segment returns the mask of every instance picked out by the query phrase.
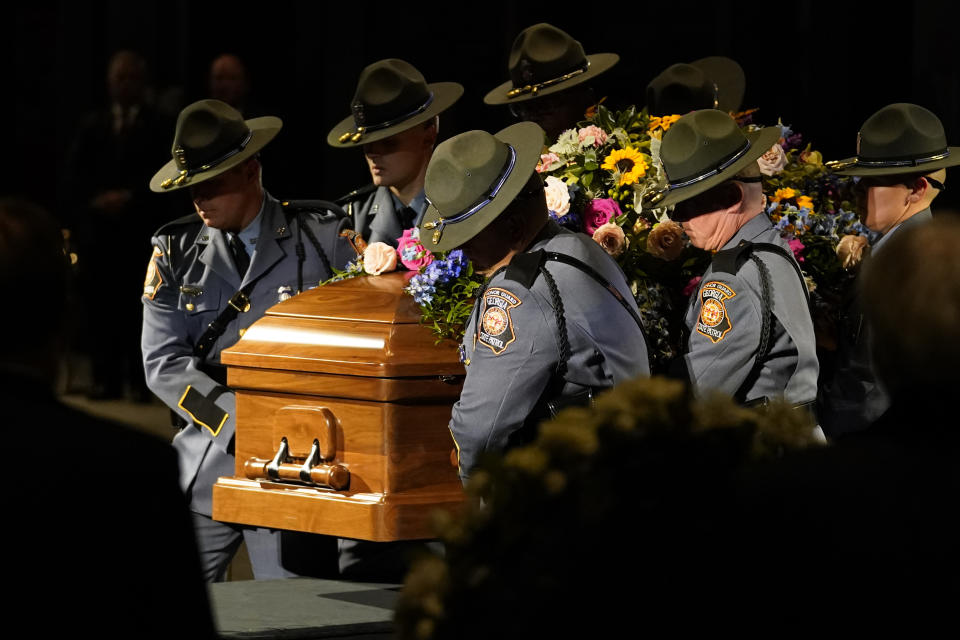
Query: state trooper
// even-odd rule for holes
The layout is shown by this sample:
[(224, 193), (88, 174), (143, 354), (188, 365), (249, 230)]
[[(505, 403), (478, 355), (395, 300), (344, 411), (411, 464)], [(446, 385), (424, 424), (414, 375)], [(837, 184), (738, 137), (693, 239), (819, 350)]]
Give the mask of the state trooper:
[(523, 121), (494, 134), (471, 130), (439, 145), (427, 169), (425, 186), (430, 205), (419, 230), (422, 244), (431, 251), (445, 251), (460, 247), (487, 280), (474, 308), (460, 350), (467, 372), (461, 395), (453, 409), (450, 426), (458, 453), (461, 478), (466, 481), (484, 451), (499, 452), (533, 437), (537, 423), (565, 405), (587, 403), (593, 393), (634, 377), (649, 375), (648, 350), (635, 302), (622, 270), (591, 237), (564, 230), (549, 218), (542, 181), (536, 170), (544, 133), (537, 124)]
[(350, 242), (347, 221), (332, 214), (310, 215), (277, 201), (263, 189), (258, 152), (277, 135), (282, 125), (281, 119), (269, 116), (245, 120), (233, 107), (216, 100), (203, 100), (185, 107), (177, 120), (171, 159), (155, 174), (149, 186), (157, 193), (188, 189), (195, 213), (167, 224), (155, 233), (143, 291), (142, 353), (148, 386), (184, 424), (172, 441), (179, 458), (181, 486), (189, 498), (206, 580), (220, 580), (242, 537), (246, 540), (256, 578), (272, 578), (293, 575), (280, 564), (280, 532), (245, 528), (212, 520), (212, 486), (218, 477), (234, 475), (235, 394), (226, 384), (225, 370), (219, 363), (220, 351), (233, 345), (269, 307), (332, 276), (331, 267), (343, 268), (356, 254)]
[(811, 410), (816, 397), (819, 366), (805, 280), (790, 249), (764, 213), (764, 199), (757, 159), (778, 142), (779, 128), (771, 127), (744, 134), (730, 115), (709, 108), (683, 116), (664, 134), (661, 157), (668, 182), (668, 192), (656, 206), (674, 205), (670, 218), (681, 223), (693, 246), (716, 252), (689, 304), (685, 321), (688, 334), (683, 362), (696, 392), (720, 391), (745, 404), (763, 404), (776, 397)]
[[(960, 148), (948, 146), (943, 124), (934, 113), (918, 105), (907, 103), (895, 103), (882, 108), (868, 118), (858, 133), (857, 156), (828, 164), (835, 174), (857, 177), (856, 191), (858, 212), (867, 227), (883, 235), (870, 247), (872, 255), (879, 254), (892, 236), (904, 230), (929, 223), (933, 218), (931, 203), (945, 188), (946, 168), (960, 164)], [(871, 355), (869, 324), (864, 319), (858, 281), (854, 293), (841, 313), (836, 370), (821, 386), (819, 410), (825, 432), (832, 437), (865, 430), (890, 407), (890, 395), (878, 378)]]
[(581, 43), (564, 31), (547, 23), (538, 23), (523, 30), (514, 40), (508, 59), (508, 72), (510, 79), (485, 94), (484, 102), (489, 105), (507, 105), (513, 117), (520, 121), (533, 121), (543, 128), (551, 145), (563, 131), (574, 127), (585, 118), (585, 110), (599, 103), (593, 85), (599, 75), (610, 70), (620, 60), (616, 53), (597, 53), (587, 55)]
[(328, 135), (327, 143), (336, 148), (362, 148), (372, 180), (371, 184), (341, 197), (337, 201), (353, 220), (355, 229), (369, 242), (384, 242), (395, 247), (403, 232), (418, 226), (427, 207), (423, 189), (425, 172), (436, 142), (439, 126), (439, 114), (453, 105), (463, 95), (463, 86), (452, 82), (426, 83), (422, 74), (409, 63), (398, 59), (385, 59), (369, 65), (361, 72), (351, 107), (351, 114), (335, 126)]

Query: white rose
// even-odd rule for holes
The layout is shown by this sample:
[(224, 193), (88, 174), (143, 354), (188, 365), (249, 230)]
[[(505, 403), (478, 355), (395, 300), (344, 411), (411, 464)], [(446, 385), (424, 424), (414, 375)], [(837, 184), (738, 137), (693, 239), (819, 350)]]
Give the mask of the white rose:
[(784, 168), (787, 162), (786, 154), (780, 144), (776, 143), (762, 156), (757, 161), (761, 173), (768, 176), (772, 176), (780, 173)]
[(561, 180), (553, 176), (546, 177), (545, 188), (546, 201), (548, 208), (552, 211), (560, 218), (569, 212), (570, 202), (569, 192), (566, 184)]

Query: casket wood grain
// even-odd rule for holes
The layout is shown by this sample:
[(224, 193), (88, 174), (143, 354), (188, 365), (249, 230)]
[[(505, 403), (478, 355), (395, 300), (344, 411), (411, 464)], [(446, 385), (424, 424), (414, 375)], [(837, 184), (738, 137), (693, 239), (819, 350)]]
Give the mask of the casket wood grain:
[[(214, 518), (224, 521), (378, 541), (433, 537), (429, 515), (436, 509), (457, 510), (465, 499), (450, 455), (454, 445), (447, 426), (452, 405), (459, 396), (464, 371), (452, 342), (437, 343), (428, 328), (419, 324), (419, 312), (410, 296), (403, 295), (404, 273), (380, 276), (356, 278), (314, 289), (272, 307), (221, 359), (228, 367), (228, 384), (237, 392), (236, 471), (233, 478), (220, 478), (214, 488)], [(316, 478), (349, 477), (343, 490), (295, 481), (310, 452), (315, 450)], [(274, 467), (273, 477), (247, 478), (262, 473), (276, 457), (283, 438), (290, 456)]]

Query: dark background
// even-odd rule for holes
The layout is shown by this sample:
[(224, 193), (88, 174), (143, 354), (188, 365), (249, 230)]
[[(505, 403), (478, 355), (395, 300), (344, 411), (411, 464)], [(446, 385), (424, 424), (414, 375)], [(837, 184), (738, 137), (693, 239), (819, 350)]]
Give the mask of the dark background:
[[(642, 104), (646, 84), (666, 66), (710, 55), (727, 55), (739, 61), (747, 73), (746, 107), (760, 107), (755, 121), (769, 125), (782, 118), (831, 160), (854, 154), (857, 128), (873, 112), (889, 102), (908, 101), (923, 105), (940, 115), (950, 143), (960, 146), (960, 83), (956, 63), (958, 8), (949, 0), (900, 3), (892, 11), (880, 3), (802, 2), (775, 3), (715, 2), (578, 3), (579, 12), (543, 3), (330, 3), (275, 0), (259, 3), (120, 0), (105, 2), (42, 2), (6, 11), (3, 50), (7, 78), (3, 106), (7, 128), (0, 186), (4, 195), (24, 195), (55, 210), (64, 154), (83, 113), (106, 103), (105, 73), (109, 56), (121, 47), (134, 49), (145, 55), (156, 94), (182, 93), (186, 102), (204, 97), (209, 64), (218, 53), (234, 52), (245, 60), (252, 74), (254, 98), (264, 112), (284, 118), (285, 129), (264, 154), (264, 182), (278, 198), (334, 198), (369, 181), (358, 150), (333, 150), (325, 144), (326, 133), (347, 114), (359, 70), (380, 58), (400, 57), (417, 66), (429, 81), (458, 81), (467, 88), (463, 99), (441, 118), (441, 138), (475, 127), (494, 131), (509, 123), (506, 108), (483, 105), (483, 94), (507, 79), (507, 55), (515, 35), (528, 25), (547, 20), (579, 39), (588, 53), (616, 52), (622, 60), (597, 86), (609, 105)], [(958, 208), (957, 188), (941, 197), (936, 204)], [(158, 170), (169, 157), (156, 158)]]

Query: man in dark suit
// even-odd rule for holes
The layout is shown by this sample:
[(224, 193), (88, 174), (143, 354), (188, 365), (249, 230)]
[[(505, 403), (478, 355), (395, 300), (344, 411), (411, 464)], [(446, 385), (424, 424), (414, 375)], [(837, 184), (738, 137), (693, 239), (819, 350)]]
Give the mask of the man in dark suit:
[[(46, 212), (27, 203), (4, 201), (0, 203), (0, 295), (9, 300), (22, 296), (24, 281), (41, 293), (27, 307), (0, 315), (0, 402), (4, 412), (2, 423), (11, 442), (7, 450), (16, 469), (9, 477), (17, 479), (4, 493), (5, 545), (10, 551), (5, 564), (14, 586), (6, 604), (15, 615), (5, 616), (5, 632), (16, 634), (18, 624), (33, 636), (40, 627), (48, 636), (85, 635), (110, 638), (149, 637), (214, 637), (207, 595), (201, 578), (197, 552), (185, 499), (177, 485), (178, 467), (175, 453), (166, 443), (122, 425), (90, 416), (61, 404), (53, 391), (62, 349), (69, 272), (60, 231)], [(49, 613), (42, 619), (20, 615), (35, 611), (41, 602)]]

